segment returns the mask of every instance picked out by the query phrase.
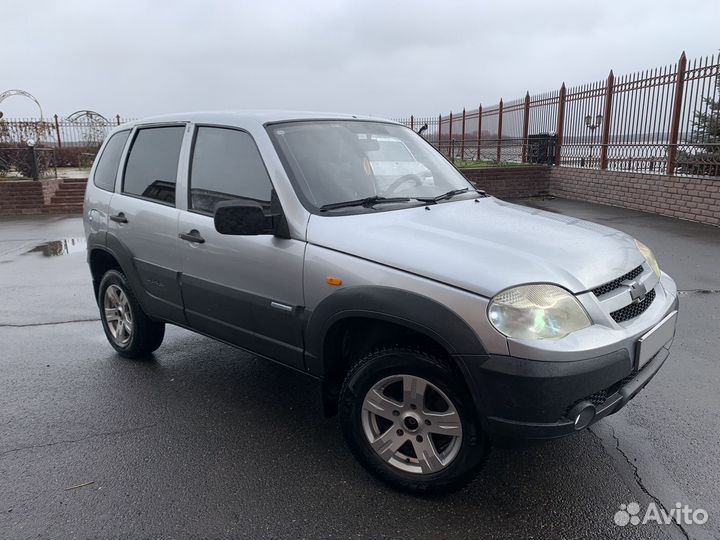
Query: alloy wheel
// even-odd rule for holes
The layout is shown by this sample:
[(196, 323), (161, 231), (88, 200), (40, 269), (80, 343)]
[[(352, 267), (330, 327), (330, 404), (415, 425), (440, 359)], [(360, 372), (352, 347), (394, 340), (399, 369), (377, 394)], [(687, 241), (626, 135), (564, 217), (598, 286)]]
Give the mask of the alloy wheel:
[(459, 413), (447, 395), (430, 382), (418, 376), (403, 374), (384, 378), (375, 384), (366, 394), (362, 408), (362, 423), (365, 436), (376, 453), (391, 466), (406, 472), (420, 474), (436, 473), (449, 465), (458, 454), (462, 441), (462, 426)]
[(130, 341), (133, 331), (133, 325), (132, 312), (127, 295), (119, 286), (112, 284), (105, 290), (103, 302), (104, 306), (104, 317), (109, 331), (114, 341), (120, 346), (124, 346)]

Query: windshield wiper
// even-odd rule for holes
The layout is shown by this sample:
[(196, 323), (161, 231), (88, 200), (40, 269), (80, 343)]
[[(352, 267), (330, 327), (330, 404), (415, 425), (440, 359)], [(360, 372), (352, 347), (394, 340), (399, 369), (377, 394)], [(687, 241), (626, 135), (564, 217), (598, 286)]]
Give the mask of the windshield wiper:
[(421, 197), (416, 197), (415, 199), (422, 202), (429, 203), (436, 203), (439, 201), (452, 198), (453, 197), (460, 194), (467, 193), (471, 188), (462, 188), (458, 189), (451, 190), (443, 194), (439, 195), (435, 197), (429, 197), (425, 198)]
[(371, 207), (376, 204), (383, 203), (389, 203), (406, 202), (410, 201), (410, 198), (404, 197), (400, 197), (388, 198), (380, 196), (372, 196), (361, 199), (340, 202), (325, 204), (320, 207), (320, 211), (324, 211), (346, 207), (361, 206)]

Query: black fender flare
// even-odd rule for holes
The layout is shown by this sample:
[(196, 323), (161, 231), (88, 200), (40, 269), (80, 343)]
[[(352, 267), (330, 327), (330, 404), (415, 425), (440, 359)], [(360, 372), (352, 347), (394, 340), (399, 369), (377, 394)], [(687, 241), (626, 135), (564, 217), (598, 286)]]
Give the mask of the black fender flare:
[(106, 242), (103, 244), (88, 245), (88, 264), (90, 264), (90, 259), (93, 251), (102, 251), (113, 257), (117, 262), (122, 272), (125, 276), (142, 308), (146, 313), (148, 307), (147, 303), (146, 292), (139, 279), (137, 271), (134, 265), (132, 256), (128, 249), (114, 236), (109, 231), (106, 236)]
[[(125, 257), (104, 243), (94, 243), (87, 246), (87, 261), (88, 265), (92, 265), (92, 255), (97, 252), (102, 252), (112, 257), (117, 263), (120, 269), (127, 279), (130, 279), (135, 276), (130, 275), (128, 278), (129, 271), (127, 271), (128, 267), (132, 265), (132, 260), (127, 253)], [(123, 249), (121, 244), (117, 244), (119, 248)]]
[(326, 376), (336, 359), (325, 357), (325, 345), (328, 334), (335, 324), (345, 319), (357, 317), (386, 321), (411, 329), (432, 339), (445, 349), (462, 376), (481, 419), (485, 423), (485, 405), (482, 398), (473, 393), (474, 382), (471, 371), (465, 365), (465, 358), (482, 359), (487, 357), (486, 351), (478, 336), (467, 323), (448, 307), (429, 297), (397, 288), (381, 286), (354, 286), (339, 290), (321, 301), (312, 312), (306, 311), (305, 340), (305, 366), (307, 371), (321, 380), (321, 392), (325, 416), (333, 416), (337, 410), (337, 381), (329, 380)]
[(485, 349), (479, 338), (466, 322), (448, 307), (429, 297), (397, 288), (381, 286), (352, 286), (340, 290), (325, 298), (308, 316), (305, 328), (305, 339), (306, 367), (309, 372), (320, 377), (324, 375), (327, 362), (333, 360), (324, 358), (325, 339), (332, 326), (343, 319), (354, 317), (361, 317), (387, 321), (406, 327), (425, 335), (440, 344), (451, 356), (462, 355), (486, 355)]

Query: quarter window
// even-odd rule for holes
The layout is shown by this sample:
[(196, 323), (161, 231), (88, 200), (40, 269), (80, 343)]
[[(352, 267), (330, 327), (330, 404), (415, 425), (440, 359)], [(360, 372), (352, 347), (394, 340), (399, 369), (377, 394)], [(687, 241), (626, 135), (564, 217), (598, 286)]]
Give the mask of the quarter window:
[(189, 198), (189, 209), (199, 212), (213, 214), (218, 203), (226, 200), (237, 199), (253, 200), (265, 205), (271, 204), (272, 185), (259, 152), (252, 138), (248, 133), (234, 129), (211, 127), (199, 127), (197, 131), (191, 168)]
[(114, 191), (115, 182), (122, 152), (130, 132), (126, 130), (113, 134), (105, 146), (97, 164), (93, 178), (95, 186), (108, 191)]
[(178, 163), (185, 126), (170, 126), (168, 127), (144, 128), (139, 130), (132, 145), (128, 159), (124, 177), (123, 192), (169, 204), (174, 205), (175, 201), (175, 191)]

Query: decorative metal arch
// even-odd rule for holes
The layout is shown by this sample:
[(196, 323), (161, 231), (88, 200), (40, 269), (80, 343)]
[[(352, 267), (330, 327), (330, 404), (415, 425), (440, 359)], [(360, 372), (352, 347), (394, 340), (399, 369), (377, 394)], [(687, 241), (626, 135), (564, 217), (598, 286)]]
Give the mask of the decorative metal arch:
[(77, 126), (82, 140), (86, 145), (95, 145), (99, 146), (102, 142), (107, 134), (108, 129), (111, 124), (110, 120), (95, 111), (89, 110), (78, 110), (66, 117), (67, 121)]
[(67, 116), (67, 120), (71, 122), (75, 123), (79, 121), (84, 121), (95, 124), (106, 125), (110, 125), (110, 120), (95, 111), (89, 110), (78, 110)]
[(0, 104), (6, 99), (13, 96), (21, 96), (29, 99), (34, 102), (37, 106), (39, 110), (40, 116), (40, 121), (42, 122), (44, 118), (42, 108), (38, 100), (31, 94), (23, 90), (17, 89), (12, 89), (0, 93)]

